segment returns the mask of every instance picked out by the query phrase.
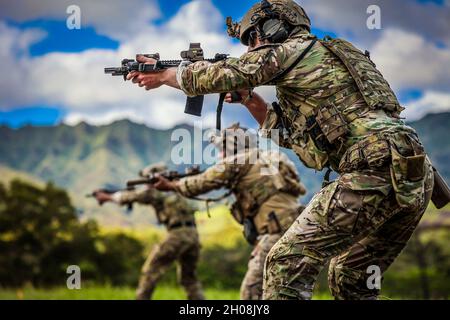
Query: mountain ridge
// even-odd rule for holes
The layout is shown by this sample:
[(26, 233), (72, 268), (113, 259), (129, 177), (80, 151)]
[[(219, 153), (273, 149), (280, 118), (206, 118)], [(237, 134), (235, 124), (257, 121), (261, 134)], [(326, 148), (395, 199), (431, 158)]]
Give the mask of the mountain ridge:
[[(122, 119), (108, 125), (94, 126), (87, 123), (80, 123), (74, 126), (65, 124), (43, 127), (26, 126), (15, 129), (0, 125), (0, 165), (18, 172), (24, 172), (43, 181), (52, 181), (57, 185), (67, 189), (72, 194), (75, 205), (94, 218), (101, 212), (92, 206), (93, 200), (85, 200), (84, 195), (94, 189), (109, 185), (123, 186), (126, 180), (137, 176), (139, 170), (150, 163), (165, 162), (173, 169), (183, 170), (183, 166), (177, 166), (171, 163), (171, 150), (179, 141), (171, 141), (172, 132), (176, 129), (187, 129), (192, 137), (193, 127), (186, 124), (178, 125), (171, 129), (162, 130), (151, 128), (144, 124), (135, 123), (127, 119)], [(431, 114), (418, 121), (410, 123), (417, 131), (434, 163), (446, 179), (450, 183), (450, 142), (447, 138), (450, 134), (450, 112), (438, 114)], [(303, 167), (298, 159), (290, 150), (286, 152), (297, 166), (301, 177), (310, 193), (301, 201), (305, 202), (320, 188), (323, 174)]]

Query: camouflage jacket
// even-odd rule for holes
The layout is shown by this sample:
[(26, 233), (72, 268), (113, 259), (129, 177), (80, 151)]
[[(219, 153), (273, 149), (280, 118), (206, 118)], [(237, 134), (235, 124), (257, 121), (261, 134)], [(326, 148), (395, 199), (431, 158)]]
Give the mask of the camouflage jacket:
[[(278, 78), (279, 73), (292, 65), (292, 60), (308, 47), (315, 37), (308, 33), (299, 33), (281, 44), (263, 45), (237, 58), (232, 58), (213, 64), (201, 62), (180, 66), (177, 73), (177, 79), (183, 91), (190, 96), (218, 92), (227, 92), (238, 89), (251, 88), (267, 84), (275, 85), (278, 98), (286, 125), (290, 131), (287, 140), (280, 135), (276, 135), (281, 146), (293, 149), (306, 166), (318, 170), (328, 166), (341, 173), (347, 171), (348, 161), (355, 163), (367, 160), (377, 163), (386, 151), (374, 142), (374, 146), (370, 147), (372, 156), (366, 157), (347, 153), (350, 147), (378, 133), (403, 132), (414, 135), (416, 134), (399, 119), (381, 109), (370, 109), (354, 79), (342, 61), (318, 40), (301, 62), (296, 65), (286, 74)], [(332, 145), (324, 149), (319, 147), (309, 132), (308, 118), (316, 117), (319, 107), (326, 104), (336, 105), (347, 124), (348, 131), (344, 139), (340, 140), (339, 144)], [(281, 120), (276, 111), (269, 108), (262, 130), (270, 138), (273, 129), (279, 129)]]
[(233, 217), (241, 224), (245, 218), (252, 218), (257, 228), (259, 234), (270, 233), (269, 217), (271, 213), (275, 213), (282, 227), (289, 226), (293, 222), (292, 217), (299, 207), (298, 196), (306, 193), (305, 188), (299, 179), (295, 166), (284, 154), (276, 152), (264, 152), (252, 149), (230, 157), (225, 158), (199, 175), (181, 179), (178, 184), (178, 192), (190, 198), (217, 189), (226, 188), (234, 194), (236, 201), (232, 208)]
[(194, 214), (195, 210), (185, 199), (176, 193), (168, 194), (163, 193), (151, 188), (143, 188), (143, 189), (131, 191), (121, 191), (114, 194), (113, 199), (121, 205), (137, 202), (137, 203), (149, 205), (153, 206), (159, 223), (168, 227), (181, 222), (195, 222)]

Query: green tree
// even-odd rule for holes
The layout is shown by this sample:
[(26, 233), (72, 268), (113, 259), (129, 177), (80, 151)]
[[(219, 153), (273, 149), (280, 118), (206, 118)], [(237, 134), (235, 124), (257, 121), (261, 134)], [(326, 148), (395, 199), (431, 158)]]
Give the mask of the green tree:
[(48, 183), (43, 189), (18, 180), (13, 180), (7, 189), (0, 183), (0, 286), (21, 287), (28, 283), (38, 286), (63, 285), (67, 277), (66, 270), (69, 265), (77, 265), (81, 268), (83, 280), (91, 280), (99, 283), (126, 284), (134, 284), (137, 280), (142, 260), (143, 245), (133, 238), (123, 234), (101, 236), (96, 222), (92, 221), (81, 223), (78, 219), (74, 208), (66, 191), (56, 187), (52, 183)]

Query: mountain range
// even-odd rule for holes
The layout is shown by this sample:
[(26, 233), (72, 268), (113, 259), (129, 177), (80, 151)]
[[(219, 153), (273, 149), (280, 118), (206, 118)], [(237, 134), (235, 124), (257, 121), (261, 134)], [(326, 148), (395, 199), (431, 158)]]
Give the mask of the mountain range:
[[(108, 186), (123, 187), (126, 180), (136, 177), (139, 170), (150, 163), (165, 162), (174, 169), (183, 170), (171, 163), (172, 148), (180, 142), (170, 140), (174, 129), (183, 129), (192, 134), (194, 129), (186, 124), (167, 130), (158, 130), (126, 120), (122, 120), (103, 126), (95, 126), (84, 123), (73, 126), (62, 124), (55, 126), (42, 127), (26, 126), (16, 129), (0, 125), (0, 181), (6, 182), (15, 177), (39, 183), (50, 181), (68, 190), (81, 215), (85, 217), (94, 217), (102, 224), (115, 225), (152, 223), (153, 219), (142, 208), (133, 213), (132, 217), (125, 215), (113, 206), (99, 209), (94, 200), (84, 198), (86, 194), (97, 188)], [(449, 183), (450, 181), (450, 112), (439, 114), (430, 114), (418, 121), (410, 123), (418, 132), (430, 157)], [(302, 179), (309, 191), (303, 202), (307, 202), (314, 192), (320, 189), (323, 173), (317, 173), (312, 170), (304, 168), (294, 154), (288, 150), (289, 157), (296, 163)], [(190, 150), (192, 156), (194, 151)]]

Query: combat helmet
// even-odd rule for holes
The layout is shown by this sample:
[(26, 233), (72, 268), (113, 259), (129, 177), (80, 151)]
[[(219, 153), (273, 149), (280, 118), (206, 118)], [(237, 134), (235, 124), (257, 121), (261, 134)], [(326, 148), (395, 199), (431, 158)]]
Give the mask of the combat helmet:
[(157, 173), (161, 173), (168, 170), (167, 166), (164, 163), (160, 162), (158, 163), (149, 165), (143, 169), (139, 171), (139, 176), (143, 177), (147, 177), (150, 175)]
[(234, 123), (229, 127), (221, 131), (220, 135), (214, 135), (212, 138), (212, 142), (218, 147), (223, 149), (225, 153), (229, 154), (231, 152), (232, 154), (241, 152), (257, 146), (257, 134), (253, 133), (247, 128), (241, 126), (240, 123)]
[[(270, 42), (282, 42), (277, 40), (288, 37), (291, 30), (284, 30), (286, 23), (292, 28), (302, 27), (310, 32), (311, 28), (311, 23), (309, 18), (304, 9), (293, 0), (264, 0), (253, 5), (249, 11), (245, 15), (240, 23), (233, 23), (230, 17), (227, 18), (228, 34), (233, 37), (240, 39), (241, 43), (247, 46), (249, 45), (249, 35), (252, 30), (259, 27), (263, 33), (263, 39), (273, 40)], [(263, 26), (260, 25), (264, 22)]]

